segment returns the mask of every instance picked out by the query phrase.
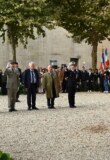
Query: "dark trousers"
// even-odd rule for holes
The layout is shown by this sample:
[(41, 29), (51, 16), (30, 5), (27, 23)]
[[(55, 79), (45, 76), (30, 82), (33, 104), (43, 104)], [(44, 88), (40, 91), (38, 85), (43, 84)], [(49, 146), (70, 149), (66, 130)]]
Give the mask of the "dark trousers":
[(68, 98), (69, 106), (71, 107), (75, 106), (75, 92), (71, 92), (73, 91), (69, 92), (68, 93)]
[(87, 91), (87, 82), (85, 81), (81, 81), (81, 91)]
[(47, 102), (48, 108), (50, 108), (54, 107), (54, 102), (55, 98), (47, 98)]
[(100, 91), (103, 92), (104, 90), (104, 84), (103, 83), (105, 82), (101, 83), (100, 84)]
[(32, 108), (30, 107), (35, 108), (36, 104), (36, 90), (37, 90), (35, 86), (35, 84), (31, 84), (29, 88), (27, 90), (27, 100), (28, 108)]
[(6, 82), (2, 83), (1, 90), (2, 95), (6, 95), (7, 93), (6, 83), (4, 83)]
[(67, 80), (64, 79), (62, 83), (62, 91), (63, 93), (67, 92)]
[(98, 81), (94, 81), (94, 91), (98, 91), (99, 89), (98, 85)]
[(88, 83), (88, 91), (92, 90), (91, 91), (94, 89), (93, 88), (93, 84), (90, 80)]

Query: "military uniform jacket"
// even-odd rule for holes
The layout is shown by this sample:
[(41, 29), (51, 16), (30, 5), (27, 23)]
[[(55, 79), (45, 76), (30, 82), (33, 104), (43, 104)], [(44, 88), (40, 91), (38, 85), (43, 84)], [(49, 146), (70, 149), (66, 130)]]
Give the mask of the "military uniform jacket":
[(18, 89), (18, 88), (20, 84), (19, 78), (19, 74), (18, 70), (14, 70), (13, 68), (13, 70), (10, 68), (8, 68), (7, 70), (6, 68), (5, 75), (7, 75), (7, 89), (11, 89), (10, 88), (14, 89)]
[(76, 88), (77, 76), (77, 71), (75, 69), (74, 71), (70, 70), (68, 72), (68, 77), (67, 90), (69, 92), (76, 92)]

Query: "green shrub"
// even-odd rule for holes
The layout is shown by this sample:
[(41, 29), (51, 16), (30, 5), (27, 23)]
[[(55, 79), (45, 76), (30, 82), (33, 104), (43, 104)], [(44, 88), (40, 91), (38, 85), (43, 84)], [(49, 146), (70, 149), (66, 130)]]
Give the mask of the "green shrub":
[(11, 156), (7, 153), (2, 153), (4, 152), (0, 151), (0, 160), (13, 160)]

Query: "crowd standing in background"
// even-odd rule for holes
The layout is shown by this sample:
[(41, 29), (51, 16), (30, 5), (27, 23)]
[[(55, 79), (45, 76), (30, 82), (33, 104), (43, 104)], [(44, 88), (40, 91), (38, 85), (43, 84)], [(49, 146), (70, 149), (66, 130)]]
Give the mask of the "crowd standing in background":
[(80, 69), (76, 66), (74, 62), (69, 63), (69, 65), (61, 65), (61, 67), (54, 66), (48, 65), (48, 67), (47, 68), (43, 68), (39, 67), (36, 69), (34, 62), (30, 62), (29, 65), (25, 71), (21, 71), (19, 67), (17, 62), (9, 61), (4, 72), (0, 69), (0, 93), (3, 95), (8, 95), (8, 103), (9, 111), (15, 111), (15, 102), (20, 102), (19, 98), (22, 87), (22, 92), (27, 94), (27, 100), (28, 110), (35, 109), (37, 110), (36, 103), (36, 93), (43, 94), (41, 93), (46, 93), (47, 103), (47, 105), (49, 109), (54, 108), (54, 102), (56, 97), (59, 97), (59, 93), (68, 93), (68, 99), (69, 107), (74, 108), (72, 107), (76, 107), (75, 104), (75, 95), (76, 91), (79, 92), (89, 92), (98, 91), (102, 92), (109, 93), (110, 89), (109, 87), (110, 85), (110, 72), (109, 68), (106, 68), (103, 73), (103, 71), (97, 69), (93, 71), (92, 67), (87, 70), (84, 66)]

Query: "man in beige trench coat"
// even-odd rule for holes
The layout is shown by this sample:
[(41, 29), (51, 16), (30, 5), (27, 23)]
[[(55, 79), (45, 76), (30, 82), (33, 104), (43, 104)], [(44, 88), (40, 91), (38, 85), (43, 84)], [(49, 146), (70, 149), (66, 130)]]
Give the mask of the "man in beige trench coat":
[(18, 110), (15, 109), (16, 95), (20, 84), (19, 77), (19, 71), (15, 69), (15, 62), (11, 61), (8, 67), (6, 68), (5, 73), (7, 76), (7, 88), (8, 98), (8, 102), (9, 112), (16, 111)]
[(56, 97), (59, 97), (59, 82), (57, 72), (53, 71), (53, 69), (51, 65), (48, 65), (47, 70), (49, 71), (43, 75), (43, 86), (45, 93), (46, 91), (47, 103), (48, 109), (55, 109), (54, 105), (54, 101)]

